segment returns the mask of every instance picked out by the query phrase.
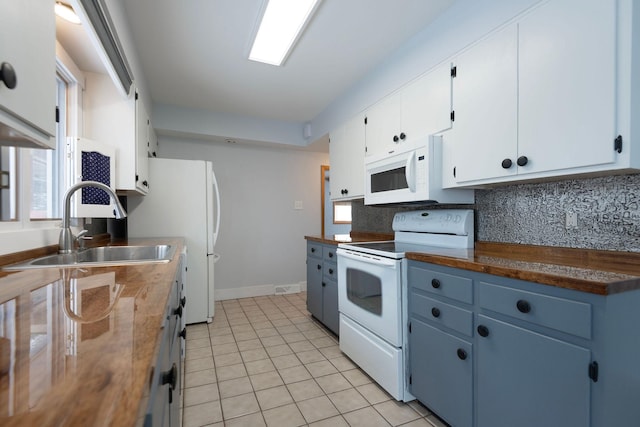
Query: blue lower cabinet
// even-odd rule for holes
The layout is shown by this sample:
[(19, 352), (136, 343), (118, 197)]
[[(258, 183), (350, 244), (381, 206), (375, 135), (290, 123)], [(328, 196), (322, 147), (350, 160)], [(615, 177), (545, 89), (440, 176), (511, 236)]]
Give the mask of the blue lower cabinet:
[(591, 350), (482, 315), (477, 315), (478, 335), (475, 354), (477, 365), (476, 377), (477, 381), (477, 427), (537, 427), (544, 426), (585, 427), (590, 426), (591, 379), (588, 374), (591, 361)]
[(339, 334), (338, 295), (337, 280), (337, 257), (336, 253), (337, 245), (326, 244), (322, 244), (308, 240), (307, 245), (307, 309), (315, 318), (321, 322), (329, 329), (337, 335)]
[(473, 396), (473, 355), (471, 343), (444, 332), (417, 319), (411, 319), (411, 332), (409, 336), (411, 371), (411, 390), (412, 394), (439, 416), (453, 426), (472, 426)]

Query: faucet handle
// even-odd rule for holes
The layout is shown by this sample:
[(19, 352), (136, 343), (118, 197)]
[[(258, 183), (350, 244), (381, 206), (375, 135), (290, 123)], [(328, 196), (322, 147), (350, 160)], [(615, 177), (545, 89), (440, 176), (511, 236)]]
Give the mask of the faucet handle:
[(85, 230), (81, 230), (75, 237), (76, 242), (77, 240), (79, 250), (81, 250), (85, 249), (85, 241), (88, 240), (92, 240), (92, 236), (85, 236), (88, 232), (88, 230), (84, 229)]

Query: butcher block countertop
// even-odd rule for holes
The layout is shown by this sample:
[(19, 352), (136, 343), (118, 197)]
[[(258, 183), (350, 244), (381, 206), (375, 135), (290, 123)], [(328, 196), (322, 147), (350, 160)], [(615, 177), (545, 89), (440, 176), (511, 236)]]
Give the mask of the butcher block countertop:
[[(475, 242), (475, 249), (459, 249), (433, 248), (428, 252), (406, 252), (407, 259), (527, 281), (601, 295), (605, 295), (640, 289), (640, 253), (594, 250), (487, 242)], [(345, 240), (336, 240), (329, 236), (307, 236), (306, 239), (331, 244), (345, 243)], [(355, 242), (381, 240), (380, 235), (367, 239), (365, 235), (356, 235), (351, 241)], [(394, 240), (390, 234), (388, 240)]]
[(111, 267), (58, 269), (54, 268), (13, 271), (0, 271), (0, 426), (134, 426), (142, 424), (148, 396), (150, 380), (160, 343), (163, 315), (179, 264), (183, 241), (178, 238), (160, 239), (133, 239), (118, 241), (118, 244), (174, 244), (177, 249), (171, 262)]

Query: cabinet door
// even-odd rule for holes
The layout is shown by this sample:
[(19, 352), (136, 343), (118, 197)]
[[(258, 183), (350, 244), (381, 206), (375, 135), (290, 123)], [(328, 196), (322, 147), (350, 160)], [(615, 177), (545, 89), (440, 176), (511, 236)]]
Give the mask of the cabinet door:
[(358, 115), (333, 132), (331, 132), (330, 153), (331, 179), (331, 200), (350, 199), (364, 196), (364, 155), (365, 133), (364, 116)]
[(322, 321), (323, 317), (323, 300), (322, 277), (323, 274), (322, 269), (322, 259), (309, 257), (307, 259), (307, 309), (313, 316)]
[[(324, 283), (323, 290), (323, 315), (322, 320), (323, 324), (336, 334), (339, 335), (339, 323), (338, 300), (338, 292), (337, 281), (333, 280), (328, 280), (325, 278), (323, 282)], [(332, 268), (337, 268), (334, 264)]]
[(418, 320), (412, 319), (409, 338), (411, 379), (411, 391), (414, 396), (440, 417), (453, 426), (471, 426), (473, 409), (472, 403), (473, 389), (472, 385), (473, 371), (472, 344), (437, 329)]
[[(514, 24), (501, 30), (468, 49), (455, 59), (456, 76), (453, 80), (453, 108), (455, 117), (452, 128), (447, 134), (445, 141), (451, 154), (444, 166), (445, 174), (444, 181), (448, 182), (451, 178), (448, 174), (453, 175), (455, 182), (463, 182), (512, 175), (516, 173), (517, 143), (517, 30)], [(504, 159), (513, 162), (509, 169), (501, 166)]]
[(368, 156), (382, 153), (387, 147), (403, 142), (400, 138), (401, 128), (401, 110), (402, 96), (400, 92), (396, 92), (380, 101), (367, 110), (366, 115), (366, 155)]
[(478, 315), (478, 328), (487, 327), (487, 337), (478, 336), (475, 354), (477, 361), (477, 427), (536, 427), (543, 426), (588, 427), (590, 423), (590, 380), (588, 376), (588, 369), (591, 359), (590, 350), (481, 315)]
[(51, 2), (47, 0), (22, 0), (18, 1), (3, 1), (0, 16), (0, 64), (6, 63), (5, 67), (12, 67), (15, 75), (15, 87), (11, 90), (4, 82), (0, 82), (0, 122), (12, 127), (26, 134), (39, 145), (49, 148), (55, 148), (55, 140), (51, 139), (55, 132), (56, 83), (55, 54), (55, 19)]
[(402, 100), (401, 111), (402, 119), (401, 132), (405, 133), (407, 140), (421, 138), (444, 131), (451, 127), (451, 63), (446, 63), (439, 66), (410, 84), (402, 90)]
[(604, 0), (586, 2), (579, 0), (559, 0), (546, 3), (523, 18), (519, 23), (519, 156), (527, 156), (528, 164), (519, 168), (518, 174), (610, 163), (615, 160), (613, 142), (615, 137), (616, 31), (616, 0)]
[(137, 190), (143, 193), (148, 192), (149, 184), (148, 148), (149, 144), (149, 118), (143, 103), (141, 99), (137, 96), (136, 103), (136, 159), (135, 163), (136, 167), (135, 174), (135, 185)]

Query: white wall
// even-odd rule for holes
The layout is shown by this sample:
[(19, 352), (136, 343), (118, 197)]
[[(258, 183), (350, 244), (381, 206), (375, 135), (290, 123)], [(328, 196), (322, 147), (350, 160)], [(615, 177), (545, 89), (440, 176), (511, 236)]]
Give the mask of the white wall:
[[(169, 158), (212, 160), (220, 189), (221, 203), (221, 229), (215, 251), (222, 256), (215, 268), (216, 299), (223, 299), (264, 294), (273, 289), (273, 285), (285, 285), (306, 284), (306, 247), (305, 235), (319, 235), (321, 230), (321, 195), (320, 166), (328, 162), (328, 154), (294, 149), (286, 149), (236, 144), (216, 143), (194, 139), (159, 136), (159, 156)], [(303, 202), (303, 210), (294, 210), (295, 200)]]

